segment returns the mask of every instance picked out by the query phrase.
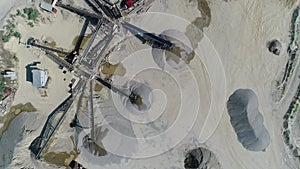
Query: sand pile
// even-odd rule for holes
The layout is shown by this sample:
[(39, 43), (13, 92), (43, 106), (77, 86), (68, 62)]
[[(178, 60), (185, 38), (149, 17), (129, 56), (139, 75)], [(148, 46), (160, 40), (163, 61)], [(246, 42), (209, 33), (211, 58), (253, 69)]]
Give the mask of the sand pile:
[[(165, 131), (175, 120), (178, 113), (180, 109), (181, 101), (180, 93), (180, 89), (177, 83), (176, 79), (166, 72), (160, 70), (156, 68), (149, 68), (136, 73), (132, 78), (132, 80), (127, 80), (124, 78), (120, 78), (114, 82), (117, 82), (123, 80), (125, 81), (123, 86), (125, 88), (141, 97), (141, 104), (132, 104), (127, 96), (120, 95), (122, 96), (117, 95), (114, 99), (114, 103), (120, 114), (128, 119), (132, 122), (136, 122), (136, 125), (141, 125), (145, 123), (153, 123), (157, 122), (161, 120), (163, 121), (164, 127), (160, 128), (159, 126), (154, 133), (150, 134), (156, 135), (161, 132)], [(149, 136), (145, 131), (143, 137)], [(168, 117), (169, 120), (162, 120), (164, 117)]]
[[(126, 98), (120, 97), (118, 94), (112, 93), (112, 96), (115, 107), (121, 115), (129, 121), (133, 129), (139, 146), (137, 152), (134, 156), (137, 158), (154, 156), (169, 150), (177, 144), (187, 134), (198, 114), (200, 99), (197, 83), (194, 78), (194, 74), (185, 63), (182, 65), (182, 69), (179, 71), (168, 65), (166, 61), (162, 63), (166, 66), (161, 68), (154, 60), (153, 50), (157, 50), (155, 49), (149, 48), (144, 50), (140, 50), (132, 53), (121, 62), (126, 70), (126, 74), (122, 77), (118, 76), (113, 76), (113, 83), (121, 88), (126, 88), (139, 94), (141, 93), (143, 98), (142, 101), (146, 106), (140, 110)], [(163, 55), (156, 55), (162, 58)], [(205, 111), (203, 115), (205, 118)], [(108, 150), (106, 146), (104, 147)]]
[(194, 57), (194, 54), (192, 46), (190, 41), (187, 36), (183, 33), (177, 30), (174, 30), (170, 29), (172, 30), (167, 30), (161, 33), (159, 36), (170, 41), (173, 45), (173, 49), (171, 50), (164, 50), (156, 48), (153, 48), (152, 52), (153, 58), (155, 62), (160, 68), (164, 69), (166, 64), (171, 67), (175, 69), (181, 69), (184, 64), (188, 64)]
[(282, 45), (279, 41), (275, 39), (276, 40), (273, 40), (267, 43), (267, 47), (269, 51), (270, 52), (276, 55), (279, 55), (282, 49)]
[[(134, 152), (135, 154), (137, 143), (131, 139), (136, 138), (129, 120), (125, 118), (117, 111), (113, 102), (113, 101), (109, 95), (102, 97), (109, 97), (104, 100), (95, 102), (94, 112), (95, 120), (95, 140), (90, 140), (90, 128), (85, 128), (77, 133), (78, 134), (79, 148), (85, 159), (89, 159), (100, 165), (100, 164), (119, 163), (120, 158), (113, 155), (116, 154), (124, 157), (131, 156)], [(89, 112), (84, 112), (77, 117), (81, 126), (86, 127), (90, 125)], [(106, 90), (102, 90), (103, 93), (107, 92)]]
[(140, 97), (139, 102), (139, 103), (134, 104), (130, 102), (129, 98), (124, 96), (121, 96), (122, 102), (126, 108), (132, 112), (136, 112), (139, 113), (144, 112), (150, 109), (152, 101), (152, 92), (151, 94), (152, 89), (148, 86), (146, 84), (140, 83), (136, 81), (132, 80), (127, 82), (124, 87), (128, 89), (133, 93)]
[[(107, 151), (104, 149), (103, 145), (96, 144), (98, 143), (96, 142), (95, 142), (89, 138), (89, 135), (86, 135), (83, 139), (83, 144), (84, 148), (88, 150), (91, 153), (96, 156), (103, 156), (107, 155)], [(97, 139), (96, 141), (98, 141)]]
[[(13, 153), (19, 142), (26, 137), (36, 130), (38, 130), (42, 122), (38, 121), (34, 123), (33, 124), (32, 119), (36, 119), (36, 114), (34, 113), (21, 113), (12, 121), (0, 140), (0, 168), (8, 168), (8, 165), (12, 162), (13, 158)], [(28, 149), (28, 145), (24, 148)]]
[(232, 94), (227, 102), (227, 107), (230, 118), (231, 123), (237, 135), (240, 142), (247, 150), (256, 151), (262, 151), (266, 149), (270, 142), (270, 138), (269, 134), (267, 130), (263, 124), (263, 117), (258, 109), (258, 102), (256, 94), (252, 90), (248, 89), (239, 89)]
[(190, 150), (185, 156), (184, 165), (184, 167), (187, 169), (220, 169), (221, 167), (215, 156), (210, 150), (201, 147)]
[(33, 112), (37, 111), (35, 107), (29, 102), (25, 104), (19, 104), (11, 107), (10, 111), (2, 117), (0, 117), (0, 124), (3, 123), (3, 126), (1, 126), (0, 131), (0, 141), (3, 134), (8, 128), (10, 124), (17, 116), (23, 112)]

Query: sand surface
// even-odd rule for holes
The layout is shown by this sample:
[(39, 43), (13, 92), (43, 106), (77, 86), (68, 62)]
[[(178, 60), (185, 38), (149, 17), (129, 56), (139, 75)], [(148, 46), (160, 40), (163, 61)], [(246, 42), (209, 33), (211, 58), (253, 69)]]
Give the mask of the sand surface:
[[(142, 44), (131, 35), (120, 50), (110, 55), (109, 60), (112, 65), (120, 64), (125, 71), (121, 76), (117, 75), (113, 76), (113, 82), (120, 86), (124, 86), (128, 80), (135, 80), (146, 84), (152, 89), (153, 107), (142, 113), (134, 112), (123, 104), (120, 96), (102, 89), (94, 108), (97, 128), (97, 144), (102, 145), (107, 152), (107, 156), (99, 156), (98, 152), (91, 152), (88, 146), (84, 146), (84, 139), (91, 129), (86, 129), (79, 133), (78, 144), (81, 152), (76, 160), (88, 168), (183, 168), (187, 153), (199, 147), (203, 147), (214, 155), (212, 164), (218, 163), (223, 169), (280, 169), (299, 168), (299, 161), (292, 158), (284, 146), (281, 134), (282, 117), (289, 103), (289, 98), (280, 103), (272, 103), (272, 83), (280, 74), (286, 63), (286, 48), (289, 41), (289, 26), (293, 8), (285, 3), (275, 0), (253, 1), (249, 0), (241, 1), (188, 1), (178, 0), (160, 1), (156, 0), (152, 5), (147, 14), (131, 18), (129, 22), (146, 30), (159, 34), (167, 30), (176, 30), (186, 34), (196, 55), (188, 65), (184, 64), (177, 69), (167, 66), (162, 69), (153, 59), (152, 49), (148, 46)], [(32, 48), (28, 49), (18, 43), (17, 39), (12, 39), (9, 43), (5, 44), (5, 48), (16, 53), (19, 59), (18, 81), (19, 85), (14, 104), (27, 102), (31, 102), (37, 109), (34, 120), (29, 116), (23, 120), (26, 127), (31, 122), (35, 122), (34, 131), (24, 136), (22, 140), (16, 135), (9, 134), (13, 128), (8, 130), (4, 140), (10, 140), (12, 135), (19, 146), (7, 146), (12, 152), (9, 157), (15, 157), (8, 168), (20, 168), (19, 165), (37, 168), (51, 168), (47, 164), (31, 159), (28, 147), (30, 142), (38, 135), (47, 116), (67, 95), (67, 84), (72, 77), (70, 73), (65, 74), (40, 51)], [(270, 136), (270, 143), (259, 147), (259, 152), (249, 151), (241, 144), (230, 121), (230, 115), (226, 108), (226, 103), (232, 93), (241, 88), (250, 89), (256, 94), (259, 110), (264, 120), (263, 124)], [(17, 28), (22, 34), (22, 41), (33, 35), (37, 38), (51, 36), (59, 46), (72, 50), (72, 41), (79, 33), (83, 23), (78, 16), (67, 12), (63, 14), (59, 11), (56, 17), (47, 13), (43, 13), (43, 17), (50, 17), (50, 21), (46, 24), (40, 23), (31, 30), (23, 20), (18, 20)], [(39, 67), (48, 69), (51, 77), (47, 91), (48, 97), (42, 98), (38, 90), (25, 80), (24, 66), (35, 61), (41, 61)], [(282, 44), (282, 50), (279, 56), (274, 55), (267, 50), (266, 43), (277, 38)], [(89, 113), (87, 112), (81, 116), (82, 125), (89, 125)], [(17, 1), (1, 2), (10, 9)], [(249, 112), (255, 110), (256, 104), (250, 103), (248, 108)], [(293, 93), (294, 85), (290, 86), (288, 93)], [(194, 33), (186, 33), (193, 29)], [(192, 27), (191, 22), (197, 25)]]

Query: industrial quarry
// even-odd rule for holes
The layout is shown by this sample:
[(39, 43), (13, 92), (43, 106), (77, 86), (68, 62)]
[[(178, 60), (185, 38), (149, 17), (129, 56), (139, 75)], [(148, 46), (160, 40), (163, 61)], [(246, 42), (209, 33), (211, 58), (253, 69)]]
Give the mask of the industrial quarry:
[(250, 169), (300, 169), (300, 53), (299, 49), (300, 23), (300, 1), (290, 0), (235, 1), (231, 0), (215, 1), (205, 0), (3, 0), (0, 3), (0, 127), (0, 169), (55, 169), (59, 168), (74, 169)]

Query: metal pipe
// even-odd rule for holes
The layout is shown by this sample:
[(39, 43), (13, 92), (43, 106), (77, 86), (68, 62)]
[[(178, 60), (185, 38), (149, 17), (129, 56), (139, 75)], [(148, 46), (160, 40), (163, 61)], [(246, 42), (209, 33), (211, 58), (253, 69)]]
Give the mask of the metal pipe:
[(138, 38), (141, 39), (141, 37), (145, 39), (145, 41), (152, 41), (156, 43), (163, 48), (166, 48), (171, 49), (173, 46), (173, 44), (169, 41), (157, 36), (152, 33), (150, 33), (133, 25), (126, 22), (123, 22), (122, 25), (134, 35)]
[(92, 141), (95, 141), (95, 136), (94, 121), (94, 117), (93, 102), (93, 79), (91, 79), (90, 82), (90, 110), (91, 108), (90, 113), (90, 121), (91, 133), (91, 137)]
[(123, 96), (129, 97), (130, 95), (126, 93), (120, 89), (119, 89), (106, 81), (99, 77), (96, 77), (96, 80), (102, 84), (104, 86), (109, 89), (118, 94), (125, 95)]

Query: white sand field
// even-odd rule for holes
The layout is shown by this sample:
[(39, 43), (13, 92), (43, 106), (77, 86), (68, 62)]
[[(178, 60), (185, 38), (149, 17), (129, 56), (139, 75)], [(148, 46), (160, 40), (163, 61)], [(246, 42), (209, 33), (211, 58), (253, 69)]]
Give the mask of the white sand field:
[[(91, 154), (84, 146), (83, 139), (89, 133), (89, 129), (83, 130), (78, 137), (80, 154), (76, 160), (89, 169), (103, 168), (118, 169), (131, 168), (172, 168), (176, 169), (184, 168), (188, 152), (201, 147), (202, 152), (196, 151), (197, 159), (204, 157), (199, 167), (230, 169), (299, 169), (299, 159), (292, 157), (290, 152), (286, 149), (281, 135), (282, 118), (288, 106), (291, 96), (287, 95), (283, 102), (276, 103), (272, 102), (272, 90), (273, 81), (283, 72), (288, 56), (286, 51), (289, 41), (289, 31), (292, 12), (298, 1), (292, 8), (277, 0), (249, 1), (208, 1), (206, 11), (197, 9), (198, 1), (175, 0), (161, 1), (156, 0), (146, 15), (136, 16), (131, 16), (129, 22), (146, 30), (159, 34), (167, 30), (176, 30), (188, 34), (191, 44), (184, 39), (182, 43), (194, 47), (195, 57), (187, 64), (183, 64), (174, 69), (174, 61), (170, 66), (166, 60), (164, 66), (159, 65), (155, 62), (152, 49), (132, 37), (124, 41), (124, 48), (110, 54), (109, 61), (114, 64), (121, 63), (127, 72), (122, 76), (113, 76), (113, 83), (119, 86), (125, 86), (129, 79), (146, 85), (151, 89), (150, 106), (140, 111), (118, 95), (102, 90), (100, 94), (102, 100), (98, 101), (94, 106), (96, 121), (99, 133), (106, 131), (105, 136), (97, 137), (97, 143), (102, 145), (108, 152), (107, 156), (99, 156)], [(58, 168), (33, 159), (30, 155), (28, 147), (31, 142), (40, 132), (48, 114), (67, 96), (67, 85), (72, 77), (71, 73), (63, 74), (59, 68), (38, 49), (28, 49), (18, 43), (15, 37), (5, 44), (5, 48), (15, 53), (19, 57), (18, 74), (19, 87), (13, 104), (30, 102), (37, 108), (38, 112), (26, 116), (15, 120), (25, 125), (13, 125), (6, 133), (1, 141), (15, 139), (17, 146), (9, 146), (14, 158), (10, 164), (5, 164), (4, 168), (18, 168), (22, 166), (36, 168)], [(22, 41), (31, 36), (36, 38), (49, 37), (53, 38), (58, 46), (68, 49), (72, 49), (72, 40), (80, 31), (83, 22), (77, 15), (64, 11), (58, 10), (57, 16), (41, 11), (43, 17), (50, 18), (46, 23), (38, 23), (34, 28), (30, 28), (22, 17), (17, 20), (17, 29), (22, 35)], [(251, 89), (257, 97), (257, 101), (252, 97), (245, 101), (237, 102), (242, 108), (247, 109), (247, 117), (254, 130), (264, 135), (258, 138), (270, 138), (253, 149), (258, 151), (247, 150), (247, 141), (240, 143), (230, 119), (226, 104), (230, 96), (238, 89)], [(25, 80), (25, 66), (34, 61), (41, 61), (39, 67), (48, 69), (51, 77), (47, 90), (48, 97), (42, 98), (38, 90)], [(282, 43), (283, 49), (278, 57), (268, 51), (266, 46), (267, 42), (276, 38)], [(24, 135), (22, 139), (17, 136), (10, 138), (10, 133), (23, 127), (35, 130), (29, 134)], [(1, 9), (23, 8), (19, 1), (2, 2), (0, 4)], [(64, 136), (67, 140), (72, 132), (65, 128), (59, 131), (67, 134), (58, 133), (57, 137), (62, 136), (58, 141), (63, 141)], [(198, 17), (196, 24), (200, 29), (192, 27), (195, 32), (190, 33), (190, 24)], [(88, 113), (82, 117), (83, 125), (89, 125)], [(256, 125), (255, 119), (261, 122), (268, 132), (260, 132), (262, 124)], [(288, 88), (288, 93), (295, 90), (295, 84)], [(1, 19), (10, 10), (0, 12)], [(60, 146), (55, 142), (57, 148), (49, 149), (54, 151)], [(206, 1), (198, 0), (204, 6)], [(145, 98), (149, 92), (142, 93)], [(263, 118), (257, 115), (258, 110)], [(78, 5), (85, 3), (80, 1)], [(127, 36), (133, 36), (128, 32)]]

